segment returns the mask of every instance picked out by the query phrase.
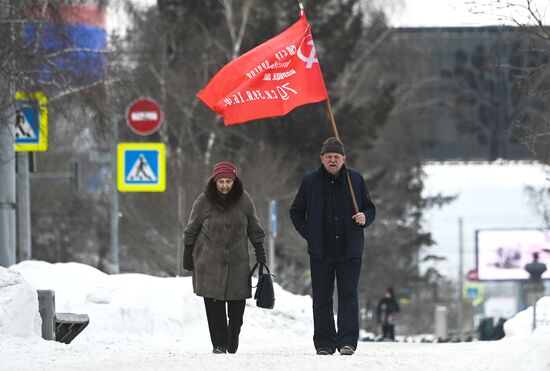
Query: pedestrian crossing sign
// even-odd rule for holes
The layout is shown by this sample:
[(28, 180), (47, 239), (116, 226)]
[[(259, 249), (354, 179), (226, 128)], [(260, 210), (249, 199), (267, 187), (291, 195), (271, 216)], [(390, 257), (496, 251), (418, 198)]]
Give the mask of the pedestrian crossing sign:
[(478, 283), (469, 283), (463, 286), (463, 298), (471, 301), (474, 306), (476, 306), (480, 304), (484, 301), (484, 294), (483, 285)]
[(164, 192), (166, 187), (166, 156), (165, 145), (162, 143), (119, 143), (117, 154), (117, 180), (118, 190), (122, 192)]
[(40, 151), (46, 151), (48, 144), (48, 120), (47, 99), (45, 94), (41, 92), (28, 93), (20, 92), (16, 92), (16, 100), (17, 106), (15, 120), (15, 148), (16, 152)]

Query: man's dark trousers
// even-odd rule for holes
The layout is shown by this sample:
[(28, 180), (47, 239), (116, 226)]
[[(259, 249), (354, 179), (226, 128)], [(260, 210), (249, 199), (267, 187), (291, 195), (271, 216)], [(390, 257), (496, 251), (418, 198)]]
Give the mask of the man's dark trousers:
[[(314, 344), (316, 349), (325, 348), (338, 349), (345, 345), (352, 345), (356, 350), (359, 330), (358, 307), (358, 284), (361, 267), (361, 257), (347, 259), (341, 258), (331, 258), (319, 259), (310, 257), (311, 276), (313, 299), (314, 329)], [(338, 331), (336, 331), (333, 312), (333, 303), (334, 281), (336, 277), (338, 300), (338, 308), (337, 319)]]

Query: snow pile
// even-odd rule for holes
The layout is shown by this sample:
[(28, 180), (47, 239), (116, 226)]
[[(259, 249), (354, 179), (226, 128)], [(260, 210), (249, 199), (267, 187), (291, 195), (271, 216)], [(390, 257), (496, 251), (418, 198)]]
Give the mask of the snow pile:
[(518, 340), (522, 343), (517, 348), (521, 347), (523, 361), (518, 364), (516, 369), (533, 370), (546, 370), (550, 369), (550, 324), (545, 326), (540, 326), (529, 335), (517, 336)]
[[(532, 334), (533, 316), (533, 306), (531, 306), (526, 309), (518, 313), (504, 324), (504, 328), (506, 336), (528, 336)], [(537, 316), (538, 322), (545, 322), (538, 326), (541, 331), (550, 330), (550, 296), (541, 297), (537, 302)]]
[(40, 323), (38, 309), (38, 300), (36, 291), (28, 284), (18, 272), (0, 267), (0, 336), (6, 336), (29, 337), (39, 333)]
[(536, 330), (532, 331), (533, 319), (533, 307), (531, 306), (524, 310), (518, 313), (512, 318), (505, 322), (504, 327), (506, 338), (502, 341), (510, 343), (512, 349), (521, 344), (522, 350), (522, 361), (514, 365), (519, 369), (531, 370), (546, 369), (550, 366), (550, 343), (548, 340), (550, 337), (550, 295), (539, 299), (536, 306), (537, 324)]
[[(248, 300), (238, 353), (234, 355), (213, 355), (202, 298), (193, 295), (190, 277), (162, 278), (138, 274), (107, 275), (89, 266), (74, 263), (54, 264), (32, 261), (27, 261), (0, 272), (0, 300), (14, 300), (16, 295), (6, 293), (12, 282), (22, 282), (21, 276), (37, 289), (53, 289), (56, 294), (57, 312), (87, 313), (90, 317), (90, 325), (68, 345), (35, 337), (0, 336), (0, 370), (32, 371), (45, 369), (66, 371), (85, 370), (125, 371), (189, 369), (244, 370), (262, 368), (272, 370), (311, 370), (364, 369), (367, 364), (377, 369), (397, 371), (462, 370), (482, 369), (492, 371), (547, 370), (550, 363), (549, 326), (536, 331), (530, 336), (508, 336), (501, 341), (446, 344), (359, 342), (356, 354), (352, 357), (328, 356), (316, 357), (312, 342), (312, 306), (310, 297), (294, 295), (275, 285), (276, 305), (272, 311), (256, 308), (254, 300)], [(36, 298), (33, 293), (34, 303), (18, 303), (17, 330), (32, 328), (32, 316), (24, 313), (36, 313)], [(519, 317), (510, 320), (508, 326), (530, 328), (530, 322)]]
[[(207, 349), (211, 347), (205, 313), (203, 299), (193, 294), (191, 277), (163, 278), (139, 274), (130, 274), (108, 275), (92, 267), (77, 263), (61, 263), (53, 264), (36, 261), (26, 261), (10, 268), (20, 273), (37, 289), (50, 289), (55, 291), (56, 305), (56, 312), (84, 313), (89, 315), (91, 324), (73, 341), (81, 343), (93, 343), (114, 338), (159, 337), (182, 338), (192, 349)], [(281, 336), (302, 337), (312, 332), (311, 300), (309, 296), (292, 295), (275, 284), (276, 303), (274, 311), (257, 308), (253, 300), (248, 300), (244, 318), (243, 341), (249, 338), (251, 344), (255, 344), (271, 330), (276, 329)], [(279, 343), (284, 344), (287, 339)]]

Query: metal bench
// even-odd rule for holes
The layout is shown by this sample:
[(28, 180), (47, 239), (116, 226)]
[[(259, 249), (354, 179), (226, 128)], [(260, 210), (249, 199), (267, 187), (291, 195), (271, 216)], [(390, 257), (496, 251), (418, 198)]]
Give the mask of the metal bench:
[(86, 328), (89, 323), (89, 316), (86, 314), (62, 313), (55, 313), (55, 294), (53, 290), (37, 290), (39, 303), (39, 312), (42, 319), (42, 337), (47, 340), (53, 340), (67, 344), (68, 344), (79, 334)]

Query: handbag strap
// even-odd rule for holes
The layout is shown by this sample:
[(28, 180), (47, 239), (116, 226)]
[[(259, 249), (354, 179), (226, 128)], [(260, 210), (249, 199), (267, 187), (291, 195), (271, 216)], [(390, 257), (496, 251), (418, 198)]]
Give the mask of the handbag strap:
[(264, 263), (255, 262), (257, 263), (255, 264), (250, 272), (249, 277), (249, 284), (251, 288), (254, 288), (258, 286), (252, 286), (251, 279), (256, 269), (259, 267), (259, 275), (263, 274), (263, 268), (265, 267), (266, 270), (269, 275), (273, 276), (275, 276), (271, 274), (269, 269), (267, 265)]
[(267, 272), (267, 274), (270, 274), (271, 275), (270, 271), (268, 267), (265, 263), (260, 263), (259, 268), (259, 274), (263, 274), (263, 268), (265, 268)]
[(251, 279), (254, 273), (257, 268), (259, 263), (257, 262), (253, 267), (251, 271), (250, 272), (248, 280), (249, 281), (249, 285), (251, 288), (255, 288), (257, 286), (252, 286)]

